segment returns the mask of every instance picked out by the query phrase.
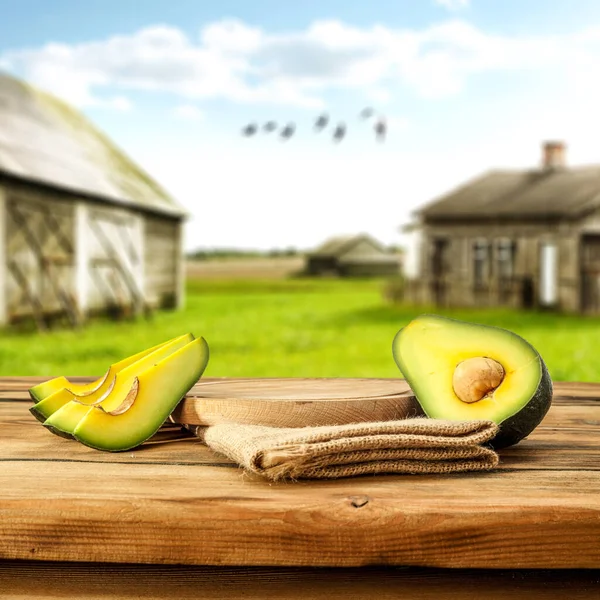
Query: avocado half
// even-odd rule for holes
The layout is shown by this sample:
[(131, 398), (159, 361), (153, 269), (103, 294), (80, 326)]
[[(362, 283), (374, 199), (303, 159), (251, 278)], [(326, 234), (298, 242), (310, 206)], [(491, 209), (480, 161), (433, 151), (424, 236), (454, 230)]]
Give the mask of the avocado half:
[(465, 322), (435, 315), (420, 315), (399, 331), (393, 340), (393, 356), (426, 415), (432, 418), (451, 420), (492, 420), (500, 426), (500, 431), (490, 444), (497, 449), (514, 445), (531, 433), (543, 419), (552, 402), (552, 383), (547, 367), (538, 352), (524, 339), (510, 331), (496, 327)]

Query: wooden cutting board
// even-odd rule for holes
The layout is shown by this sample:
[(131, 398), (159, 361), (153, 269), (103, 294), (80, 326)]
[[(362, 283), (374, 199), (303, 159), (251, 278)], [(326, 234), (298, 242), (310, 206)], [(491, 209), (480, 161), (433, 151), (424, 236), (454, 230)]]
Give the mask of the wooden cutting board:
[(280, 427), (291, 427), (335, 425), (369, 421), (385, 421), (423, 414), (405, 380), (317, 378), (287, 378), (282, 379), (239, 380), (198, 382), (172, 414), (172, 420), (179, 424), (208, 426), (223, 423), (255, 424)]

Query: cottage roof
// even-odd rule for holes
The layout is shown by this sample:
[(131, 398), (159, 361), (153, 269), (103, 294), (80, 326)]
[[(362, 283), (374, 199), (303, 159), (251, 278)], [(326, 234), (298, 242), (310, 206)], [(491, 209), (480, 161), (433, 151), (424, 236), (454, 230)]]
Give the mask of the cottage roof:
[(351, 250), (358, 244), (363, 241), (369, 242), (374, 247), (374, 253), (381, 252), (385, 252), (384, 248), (377, 240), (366, 234), (351, 234), (332, 237), (328, 239), (311, 253), (311, 256), (326, 257), (332, 257), (339, 258)]
[(459, 219), (464, 218), (565, 218), (575, 218), (592, 210), (600, 205), (600, 165), (576, 168), (555, 168), (519, 171), (498, 170), (492, 171), (472, 180), (437, 199), (419, 210), (418, 214), (426, 219), (431, 218)]
[(74, 193), (93, 197), (97, 199), (180, 217), (186, 213), (166, 191), (90, 123), (83, 115), (55, 97), (40, 91), (10, 76), (0, 73), (0, 174)]

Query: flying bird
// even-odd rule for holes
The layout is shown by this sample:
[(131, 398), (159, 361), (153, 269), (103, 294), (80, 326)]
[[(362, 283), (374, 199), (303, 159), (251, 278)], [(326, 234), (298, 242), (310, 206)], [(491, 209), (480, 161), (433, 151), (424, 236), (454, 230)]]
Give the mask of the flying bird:
[(267, 121), (263, 126), (263, 130), (268, 133), (273, 132), (277, 127), (277, 123), (274, 121)]
[(363, 119), (368, 119), (373, 116), (374, 112), (373, 108), (367, 107), (360, 112), (359, 117)]
[(324, 129), (327, 125), (329, 121), (329, 118), (327, 114), (322, 114), (317, 118), (315, 122), (314, 127), (316, 131), (320, 131)]
[(242, 129), (242, 134), (247, 137), (253, 136), (257, 131), (257, 125), (253, 123), (251, 123)]
[(387, 124), (384, 119), (380, 119), (374, 126), (374, 130), (378, 141), (384, 141), (386, 137), (387, 131)]
[(335, 142), (339, 142), (345, 137), (346, 133), (346, 125), (343, 123), (339, 123), (341, 124), (338, 124), (334, 131), (333, 135), (333, 139)]
[(292, 137), (295, 131), (295, 125), (292, 123), (288, 123), (283, 129), (280, 134), (280, 135), (282, 139), (288, 139)]

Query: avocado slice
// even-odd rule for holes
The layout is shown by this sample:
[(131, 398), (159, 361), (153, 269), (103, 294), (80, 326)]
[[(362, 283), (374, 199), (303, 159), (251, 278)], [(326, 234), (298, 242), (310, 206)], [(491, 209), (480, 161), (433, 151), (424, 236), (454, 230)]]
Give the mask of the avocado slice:
[(107, 401), (101, 405), (88, 408), (88, 412), (79, 422), (73, 431), (75, 439), (93, 448), (108, 451), (124, 451), (138, 446), (155, 434), (180, 401), (201, 376), (205, 369), (209, 358), (209, 348), (204, 338), (198, 338), (139, 374), (127, 385), (118, 382)]
[(72, 382), (62, 376), (54, 378), (34, 386), (28, 390), (33, 401), (37, 403), (43, 400), (58, 391), (66, 389), (72, 394), (76, 396), (87, 396), (96, 392), (101, 394), (107, 390), (114, 379), (115, 374), (145, 356), (177, 338), (173, 339), (155, 346), (151, 348), (130, 356), (110, 366), (104, 375), (95, 381), (90, 383), (84, 384)]
[(109, 372), (107, 371), (102, 377), (93, 382), (86, 384), (79, 384), (71, 381), (63, 376), (50, 379), (33, 387), (28, 390), (31, 398), (36, 403), (41, 401), (57, 391), (63, 389), (67, 389), (76, 395), (84, 396), (97, 390), (107, 379)]
[(398, 332), (393, 340), (393, 357), (428, 417), (449, 420), (490, 420), (500, 425), (500, 431), (491, 443), (494, 448), (503, 448), (517, 443), (531, 433), (547, 413), (552, 401), (552, 383), (547, 367), (538, 352), (523, 338), (505, 329), (465, 322), (435, 315), (420, 315)]
[(87, 413), (87, 409), (92, 405), (100, 405), (109, 400), (112, 392), (117, 385), (129, 387), (137, 374), (145, 370), (184, 346), (193, 340), (194, 336), (188, 333), (164, 344), (142, 358), (116, 373), (112, 386), (101, 395), (97, 392), (84, 397), (75, 397), (69, 391), (64, 389), (57, 392), (32, 407), (30, 411), (39, 417), (51, 412), (42, 423), (52, 432), (63, 437), (72, 437), (73, 430), (81, 418)]

